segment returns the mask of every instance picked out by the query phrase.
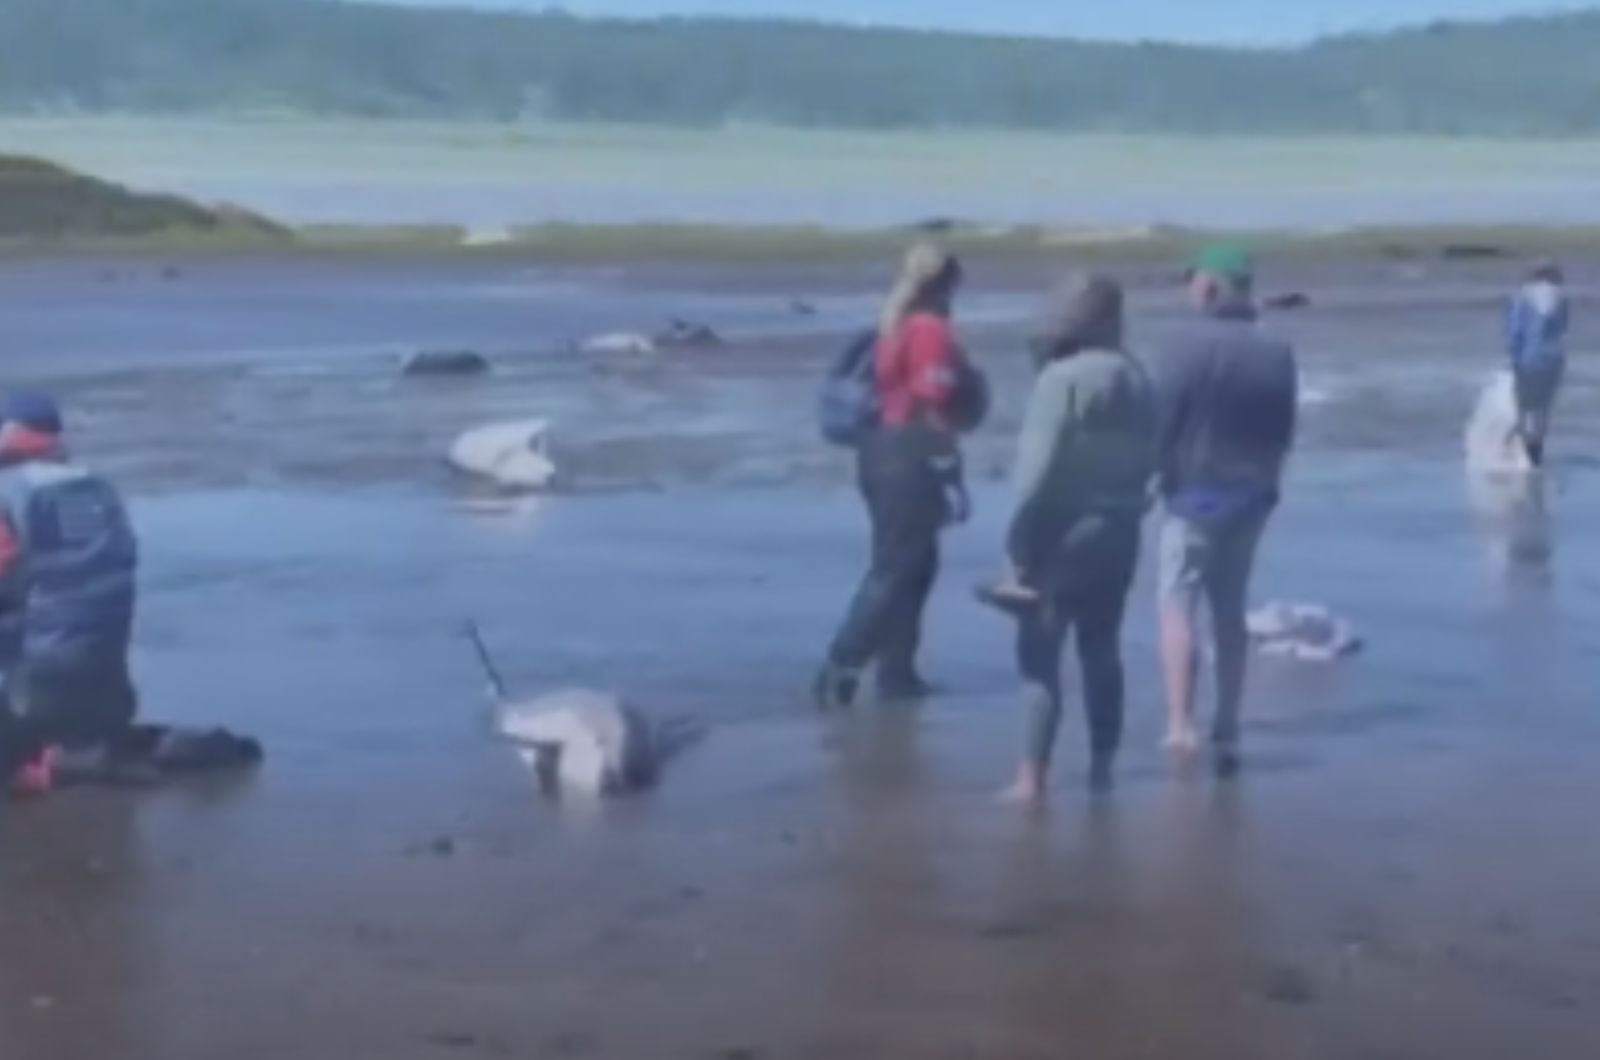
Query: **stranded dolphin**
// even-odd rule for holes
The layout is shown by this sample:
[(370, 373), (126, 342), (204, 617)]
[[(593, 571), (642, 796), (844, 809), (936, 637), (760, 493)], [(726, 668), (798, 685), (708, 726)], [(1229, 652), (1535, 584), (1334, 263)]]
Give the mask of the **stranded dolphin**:
[(658, 781), (665, 764), (703, 737), (703, 727), (690, 720), (659, 721), (650, 718), (616, 694), (575, 687), (523, 700), (509, 700), (504, 684), (475, 625), (466, 627), (490, 682), (495, 702), (493, 718), (496, 731), (511, 743), (547, 789), (592, 796), (614, 796), (648, 789)]

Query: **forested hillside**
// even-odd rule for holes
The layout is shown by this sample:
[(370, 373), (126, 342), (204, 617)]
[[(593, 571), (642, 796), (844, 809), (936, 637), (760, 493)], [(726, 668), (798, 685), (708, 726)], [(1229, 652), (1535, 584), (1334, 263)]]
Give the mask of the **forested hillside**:
[(1245, 51), (1149, 44), (1118, 45), (849, 28), (790, 22), (683, 19), (640, 22), (388, 7), (326, 0), (0, 0), (0, 108), (12, 111), (275, 111), (396, 117), (586, 120), (689, 124), (752, 122), (859, 127), (979, 126), (1045, 129), (1196, 132), (1420, 132), (1563, 135), (1600, 132), (1600, 12), (1474, 25), (1444, 25), (1380, 36), (1335, 39), (1294, 50)]

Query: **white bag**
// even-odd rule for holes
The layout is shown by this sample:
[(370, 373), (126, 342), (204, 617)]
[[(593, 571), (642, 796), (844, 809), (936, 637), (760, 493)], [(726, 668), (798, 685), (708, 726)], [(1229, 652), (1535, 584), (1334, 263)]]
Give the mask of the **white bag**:
[(1485, 385), (1465, 430), (1464, 443), (1467, 464), (1470, 470), (1487, 473), (1524, 473), (1534, 469), (1518, 431), (1518, 410), (1514, 378), (1509, 371), (1502, 370), (1495, 373)]

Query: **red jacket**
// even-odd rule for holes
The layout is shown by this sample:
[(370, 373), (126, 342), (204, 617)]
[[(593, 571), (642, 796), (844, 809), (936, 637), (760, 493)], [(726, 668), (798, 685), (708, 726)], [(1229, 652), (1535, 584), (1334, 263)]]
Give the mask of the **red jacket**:
[[(6, 443), (0, 450), (0, 467), (28, 460), (55, 457), (61, 453), (59, 437), (13, 426)], [(7, 577), (16, 569), (20, 556), (20, 543), (15, 531), (4, 518), (0, 518), (0, 579)]]
[(916, 313), (907, 317), (895, 332), (880, 339), (876, 355), (876, 371), (880, 394), (882, 421), (888, 427), (906, 426), (915, 420), (918, 410), (924, 410), (931, 425), (943, 427), (949, 424), (948, 407), (957, 383), (957, 359), (960, 355), (951, 322), (942, 316), (926, 313)]

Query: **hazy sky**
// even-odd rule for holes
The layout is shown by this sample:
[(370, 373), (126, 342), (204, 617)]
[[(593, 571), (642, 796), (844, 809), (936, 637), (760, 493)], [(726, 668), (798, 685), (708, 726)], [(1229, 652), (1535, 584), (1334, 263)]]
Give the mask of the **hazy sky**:
[[(770, 0), (567, 0), (559, 5), (575, 12), (639, 15), (670, 13), (710, 13), (746, 16), (777, 13), (835, 20), (891, 22), (910, 25), (1121, 38), (1129, 37), (1260, 42), (1294, 40), (1327, 31), (1421, 22), (1442, 17), (1481, 17), (1597, 6), (1597, 1), (1545, 0), (772, 0)], [(437, 5), (520, 7), (536, 10), (551, 6), (552, 0), (406, 0)]]

